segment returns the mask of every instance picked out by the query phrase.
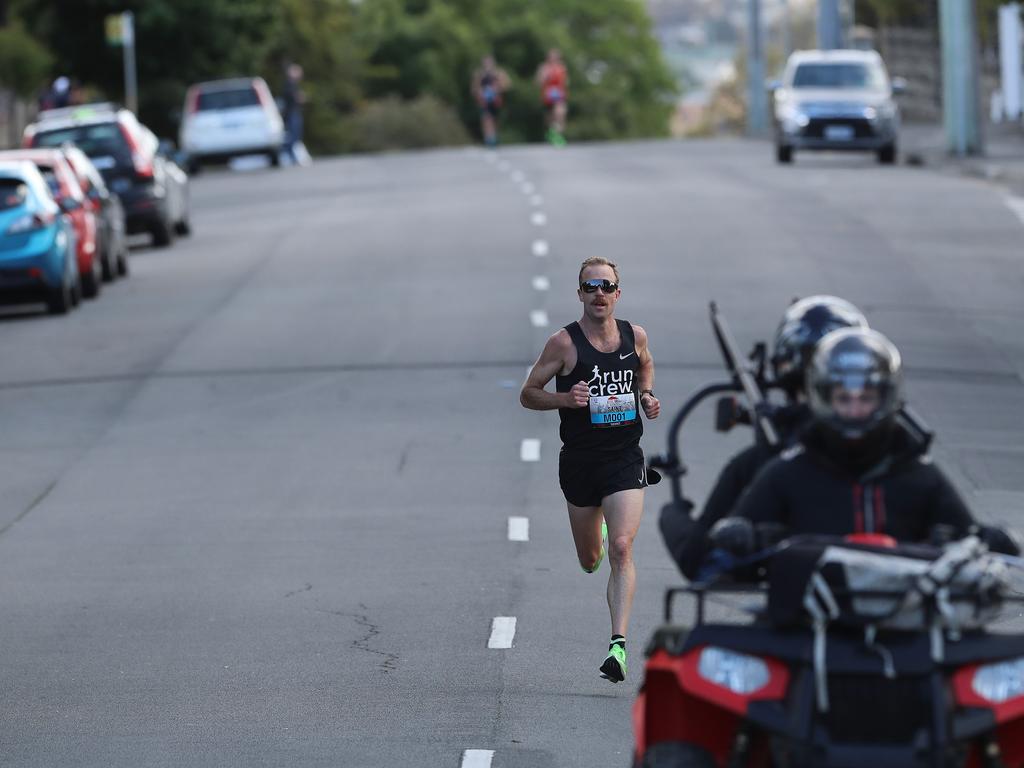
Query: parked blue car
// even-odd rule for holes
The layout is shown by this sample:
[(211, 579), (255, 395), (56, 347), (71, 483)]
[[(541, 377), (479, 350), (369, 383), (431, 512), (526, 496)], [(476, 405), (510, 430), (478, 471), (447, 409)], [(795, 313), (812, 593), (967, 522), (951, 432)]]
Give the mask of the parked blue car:
[(81, 288), (75, 253), (76, 240), (71, 223), (51, 194), (46, 182), (34, 164), (26, 161), (0, 162), (0, 303), (45, 302), (51, 314), (67, 313), (80, 300)]

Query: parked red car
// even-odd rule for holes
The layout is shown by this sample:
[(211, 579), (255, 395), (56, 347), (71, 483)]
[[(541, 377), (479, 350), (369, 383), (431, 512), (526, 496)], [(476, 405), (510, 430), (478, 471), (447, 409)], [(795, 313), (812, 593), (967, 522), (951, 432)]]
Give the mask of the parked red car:
[(13, 160), (28, 160), (36, 165), (47, 182), (56, 200), (71, 219), (77, 239), (77, 260), (83, 293), (87, 298), (99, 295), (102, 283), (102, 260), (98, 244), (98, 229), (96, 216), (87, 200), (74, 172), (60, 149), (20, 149), (0, 152), (0, 159)]
[(122, 203), (117, 195), (110, 192), (102, 176), (87, 155), (74, 144), (65, 144), (61, 148), (83, 191), (87, 204), (96, 216), (98, 232), (97, 238), (104, 280), (113, 281), (117, 275), (126, 276), (129, 272), (125, 214)]

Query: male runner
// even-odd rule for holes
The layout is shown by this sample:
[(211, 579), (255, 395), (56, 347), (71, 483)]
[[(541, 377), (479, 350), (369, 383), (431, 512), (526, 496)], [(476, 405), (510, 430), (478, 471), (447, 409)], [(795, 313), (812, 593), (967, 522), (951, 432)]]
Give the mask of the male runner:
[[(580, 565), (589, 574), (598, 569), (607, 548), (611, 565), (607, 591), (612, 633), (608, 654), (600, 669), (602, 676), (616, 683), (625, 679), (627, 669), (625, 639), (635, 586), (635, 570), (632, 558), (632, 544), (640, 522), (648, 478), (639, 441), (643, 430), (638, 411), (642, 408), (647, 418), (656, 419), (661, 407), (653, 392), (654, 366), (645, 331), (639, 326), (614, 318), (614, 309), (621, 294), (617, 266), (601, 256), (585, 260), (580, 268), (578, 296), (583, 305), (582, 318), (551, 335), (521, 389), (520, 400), (523, 406), (535, 410), (559, 410), (562, 445), (559, 461), (559, 481), (567, 502), (570, 525)], [(556, 392), (544, 390), (551, 378), (556, 378)]]
[(497, 146), (498, 136), (498, 122), (505, 92), (511, 83), (505, 71), (497, 66), (494, 57), (489, 55), (483, 58), (480, 67), (474, 72), (471, 83), (471, 91), (480, 109), (481, 131), (485, 145), (492, 148)]
[(537, 70), (536, 79), (541, 89), (541, 96), (545, 109), (547, 124), (547, 140), (557, 146), (564, 146), (566, 142), (564, 136), (567, 113), (568, 83), (568, 73), (558, 49), (553, 48), (548, 51), (546, 59)]

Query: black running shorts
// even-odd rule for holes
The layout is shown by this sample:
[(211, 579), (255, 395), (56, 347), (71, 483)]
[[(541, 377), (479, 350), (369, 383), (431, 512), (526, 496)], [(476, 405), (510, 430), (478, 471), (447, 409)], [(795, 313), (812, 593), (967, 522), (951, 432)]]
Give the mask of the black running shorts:
[(610, 455), (591, 453), (568, 453), (563, 450), (559, 457), (559, 482), (566, 500), (573, 505), (581, 507), (596, 507), (602, 504), (603, 499), (619, 491), (644, 488), (648, 485), (643, 451), (636, 445)]

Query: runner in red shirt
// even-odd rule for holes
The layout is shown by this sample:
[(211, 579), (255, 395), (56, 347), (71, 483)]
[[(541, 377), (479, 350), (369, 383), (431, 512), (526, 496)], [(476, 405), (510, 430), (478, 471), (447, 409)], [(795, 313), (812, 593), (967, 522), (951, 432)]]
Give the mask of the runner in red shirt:
[(542, 99), (546, 112), (547, 128), (547, 140), (560, 147), (565, 144), (564, 134), (567, 114), (567, 105), (568, 73), (558, 49), (551, 48), (546, 59), (538, 69), (536, 79), (540, 86)]

